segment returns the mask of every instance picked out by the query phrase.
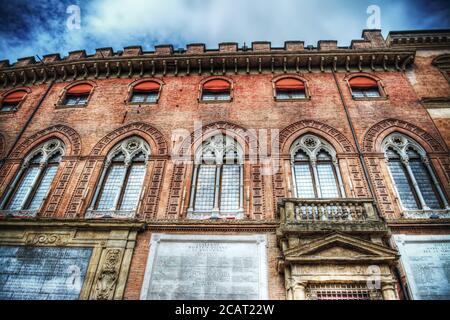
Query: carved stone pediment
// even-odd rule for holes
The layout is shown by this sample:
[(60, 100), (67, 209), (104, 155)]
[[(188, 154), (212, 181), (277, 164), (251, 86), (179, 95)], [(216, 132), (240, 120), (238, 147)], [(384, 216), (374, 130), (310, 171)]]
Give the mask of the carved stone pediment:
[(387, 247), (362, 239), (339, 233), (333, 233), (322, 237), (286, 250), (284, 252), (285, 259), (284, 260), (286, 264), (293, 263), (320, 263), (359, 263), (394, 263), (398, 256), (396, 251)]

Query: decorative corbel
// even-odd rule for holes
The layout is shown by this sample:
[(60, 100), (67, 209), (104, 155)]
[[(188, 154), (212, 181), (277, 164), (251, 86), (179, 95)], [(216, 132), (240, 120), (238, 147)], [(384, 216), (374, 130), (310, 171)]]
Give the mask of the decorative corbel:
[(345, 67), (347, 72), (350, 72), (350, 56), (346, 56), (346, 58)]

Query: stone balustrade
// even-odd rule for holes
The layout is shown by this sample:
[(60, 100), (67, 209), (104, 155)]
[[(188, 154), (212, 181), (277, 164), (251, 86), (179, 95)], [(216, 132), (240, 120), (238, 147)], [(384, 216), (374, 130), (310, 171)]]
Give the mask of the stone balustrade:
[(325, 221), (332, 222), (371, 221), (375, 221), (378, 220), (375, 209), (373, 199), (353, 199), (341, 198), (339, 199), (282, 199), (279, 204), (279, 213), (281, 221), (289, 223), (294, 222), (321, 222)]

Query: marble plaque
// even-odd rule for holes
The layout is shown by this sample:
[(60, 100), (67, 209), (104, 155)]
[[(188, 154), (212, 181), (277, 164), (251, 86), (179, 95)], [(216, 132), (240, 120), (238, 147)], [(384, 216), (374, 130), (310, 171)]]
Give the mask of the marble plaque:
[(0, 300), (71, 300), (78, 299), (92, 252), (92, 248), (40, 247), (14, 246), (0, 246)]
[(405, 270), (410, 293), (415, 300), (450, 300), (450, 236), (444, 235), (424, 236), (420, 235), (395, 235), (394, 239), (401, 255), (401, 262)]
[(185, 235), (153, 234), (151, 241), (150, 252), (143, 287), (141, 293), (141, 299), (158, 300), (206, 300), (236, 300), (243, 299), (248, 300), (267, 299), (266, 235), (241, 236)]

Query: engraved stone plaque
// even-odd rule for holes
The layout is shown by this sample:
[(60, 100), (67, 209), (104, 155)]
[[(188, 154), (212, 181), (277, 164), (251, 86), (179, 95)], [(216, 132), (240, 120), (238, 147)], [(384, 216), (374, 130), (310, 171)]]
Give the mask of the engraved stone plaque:
[(408, 285), (413, 298), (417, 300), (450, 300), (450, 236), (445, 235), (441, 236), (395, 235), (394, 238), (401, 255), (401, 261), (406, 273)]
[(71, 300), (78, 299), (92, 252), (92, 248), (40, 247), (16, 246), (0, 246), (0, 300)]
[(246, 299), (250, 300), (267, 299), (266, 237), (262, 235), (248, 236), (185, 235), (154, 234), (151, 241), (150, 254), (140, 299), (161, 300), (178, 300), (183, 299), (200, 300), (208, 299), (213, 300), (220, 300), (227, 299), (231, 300)]

